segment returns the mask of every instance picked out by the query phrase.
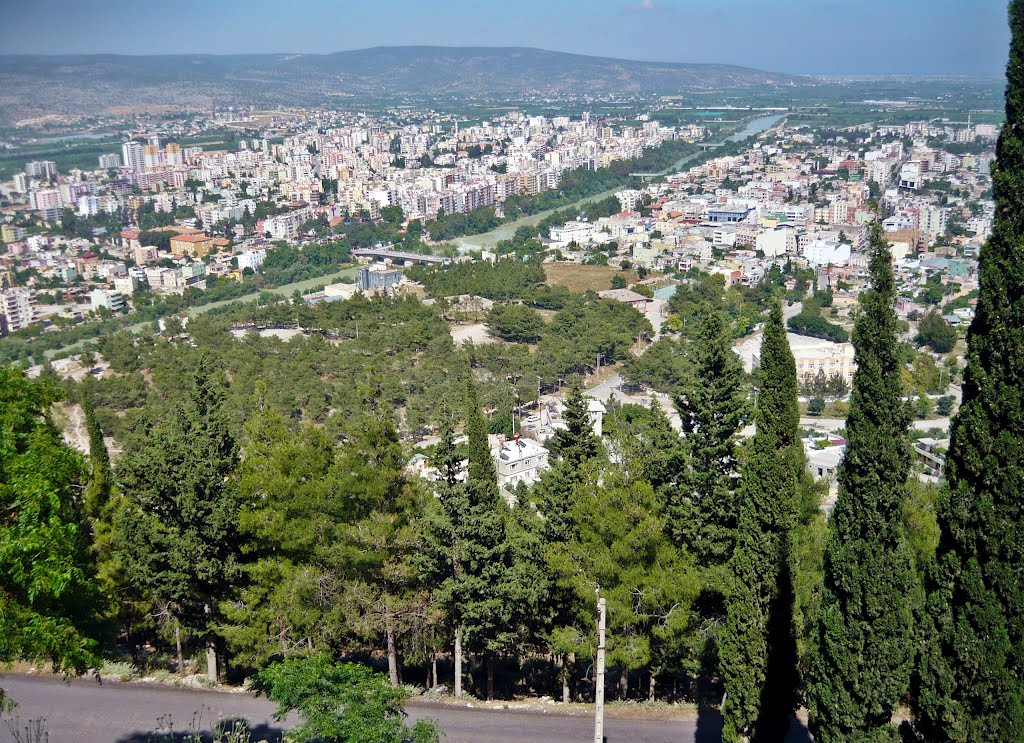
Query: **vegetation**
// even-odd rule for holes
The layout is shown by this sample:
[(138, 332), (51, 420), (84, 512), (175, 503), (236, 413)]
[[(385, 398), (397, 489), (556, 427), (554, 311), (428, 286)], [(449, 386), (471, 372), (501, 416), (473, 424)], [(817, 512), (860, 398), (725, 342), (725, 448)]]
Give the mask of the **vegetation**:
[(920, 345), (929, 346), (936, 353), (947, 353), (953, 350), (957, 340), (956, 330), (936, 311), (932, 310), (921, 318), (919, 325), (918, 333), (915, 340)]
[(386, 678), (358, 664), (333, 662), (326, 654), (301, 657), (274, 663), (259, 673), (256, 688), (279, 705), (275, 718), (283, 721), (290, 712), (297, 712), (302, 720), (301, 725), (289, 731), (289, 738), (298, 741), (321, 741), (325, 743), (355, 743), (372, 740), (382, 743), (430, 743), (441, 739), (436, 723), (420, 720), (411, 728), (404, 723), (403, 703), (409, 693), (403, 688), (390, 685)]
[(1024, 3), (1010, 2), (1011, 47), (1007, 71), (1006, 116), (992, 173), (997, 212), (992, 236), (981, 255), (979, 266), (980, 288), (975, 318), (970, 327), (962, 406), (953, 426), (947, 465), (948, 488), (938, 504), (940, 536), (936, 558), (927, 580), (927, 640), (919, 666), (919, 681), (913, 699), (919, 727), (927, 740), (1008, 740), (1024, 737), (1024, 684), (1021, 663), (1024, 652), (1024, 617), (1019, 610), (1024, 592), (1016, 555), (1021, 546), (1021, 489), (1024, 470), (1024, 400), (1024, 276), (1020, 260), (1020, 242), (1024, 234), (1024, 192), (1024, 148), (1020, 130), (1024, 117)]
[(800, 313), (788, 319), (787, 325), (790, 331), (797, 334), (823, 339), (838, 343), (844, 343), (849, 341), (849, 334), (842, 327), (829, 322), (815, 312), (805, 309)]
[(798, 437), (799, 418), (795, 363), (785, 336), (781, 305), (776, 303), (768, 317), (763, 335), (758, 383), (760, 388), (755, 415), (756, 431), (741, 473), (743, 482), (738, 492), (736, 547), (728, 567), (735, 580), (719, 650), (725, 688), (723, 740), (777, 740), (784, 737), (789, 725), (788, 715), (796, 709), (799, 682), (794, 614), (793, 577), (789, 559), (791, 530), (796, 512), (796, 487), (804, 468), (803, 452)]
[[(52, 381), (35, 382), (27, 379), (21, 371), (0, 366), (0, 512), (4, 525), (0, 533), (0, 663), (22, 659), (40, 663), (49, 661), (57, 671), (80, 674), (100, 663), (101, 642), (108, 639), (104, 622), (105, 598), (98, 584), (90, 552), (90, 534), (80, 494), (89, 477), (81, 456), (64, 445), (49, 415), (49, 407), (60, 395)], [(0, 688), (0, 711), (5, 699)]]
[(847, 448), (838, 478), (839, 491), (825, 553), (824, 582), (816, 652), (809, 672), (808, 695), (811, 728), (816, 739), (824, 742), (896, 740), (896, 731), (890, 724), (893, 709), (908, 689), (914, 653), (913, 618), (916, 582), (909, 547), (902, 520), (910, 458), (907, 431), (909, 420), (900, 385), (900, 355), (896, 335), (895, 290), (890, 251), (878, 222), (871, 227), (870, 288), (861, 298), (861, 310), (853, 331), (857, 365), (846, 428)]

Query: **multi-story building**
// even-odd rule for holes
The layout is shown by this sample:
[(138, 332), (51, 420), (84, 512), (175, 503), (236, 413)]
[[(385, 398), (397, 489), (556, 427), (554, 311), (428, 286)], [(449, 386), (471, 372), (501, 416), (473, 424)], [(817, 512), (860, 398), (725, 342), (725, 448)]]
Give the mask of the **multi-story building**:
[(56, 176), (57, 170), (55, 161), (34, 161), (26, 163), (25, 172), (27, 176), (42, 179), (50, 179)]
[(122, 164), (122, 160), (120, 155), (116, 153), (101, 154), (98, 159), (99, 167), (103, 169), (115, 169), (120, 168)]
[(37, 305), (34, 290), (22, 287), (0, 290), (0, 333), (13, 332), (27, 327), (37, 318)]
[(383, 264), (377, 264), (370, 266), (359, 267), (357, 274), (357, 282), (360, 289), (365, 292), (378, 291), (384, 291), (399, 284), (403, 278), (403, 273), (401, 269), (391, 269)]
[(920, 230), (923, 236), (930, 242), (935, 242), (937, 239), (945, 234), (947, 226), (947, 209), (932, 205), (928, 205), (921, 208), (919, 215)]
[(100, 288), (96, 288), (90, 294), (90, 299), (91, 307), (94, 312), (104, 308), (112, 312), (118, 312), (125, 308), (125, 302), (123, 296), (120, 292)]
[(492, 454), (496, 467), (499, 487), (505, 489), (521, 483), (531, 484), (539, 480), (541, 472), (548, 468), (548, 450), (533, 440), (518, 437), (513, 441), (503, 441), (499, 439), (496, 448), (492, 448)]
[(144, 148), (140, 143), (133, 141), (129, 141), (122, 144), (122, 160), (124, 165), (137, 171), (141, 171), (145, 168), (144, 159)]
[(38, 189), (30, 192), (30, 204), (31, 208), (39, 212), (42, 217), (47, 220), (53, 220), (59, 218), (63, 204), (59, 189)]
[(0, 229), (0, 238), (5, 243), (11, 243), (23, 239), (26, 234), (26, 228), (8, 224), (4, 224)]

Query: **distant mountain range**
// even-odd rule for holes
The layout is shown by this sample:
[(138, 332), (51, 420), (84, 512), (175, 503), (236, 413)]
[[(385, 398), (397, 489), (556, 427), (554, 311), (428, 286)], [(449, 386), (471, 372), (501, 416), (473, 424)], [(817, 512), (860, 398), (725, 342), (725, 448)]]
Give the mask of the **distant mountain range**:
[(309, 105), (345, 97), (443, 95), (466, 96), (484, 95), (674, 93), (713, 89), (795, 85), (802, 78), (730, 65), (644, 62), (562, 53), (529, 48), (445, 47), (380, 47), (321, 55), (288, 54), (123, 56), (119, 55), (0, 55), (0, 117), (10, 121), (50, 113), (96, 113), (128, 107), (199, 106), (240, 104)]

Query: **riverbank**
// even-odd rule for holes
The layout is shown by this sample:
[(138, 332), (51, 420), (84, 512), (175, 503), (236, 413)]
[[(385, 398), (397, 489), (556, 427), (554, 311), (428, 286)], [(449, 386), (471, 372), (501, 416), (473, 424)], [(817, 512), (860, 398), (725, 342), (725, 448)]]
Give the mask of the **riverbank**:
[[(524, 226), (534, 226), (552, 214), (573, 207), (577, 207), (603, 200), (621, 190), (625, 186), (621, 185), (608, 190), (559, 207), (511, 220), (488, 232), (461, 237), (450, 241), (456, 245), (461, 253), (465, 253), (492, 248), (500, 241), (512, 238), (518, 228)], [(740, 142), (764, 132), (785, 118), (785, 114), (773, 114), (754, 118), (747, 122), (744, 128), (726, 138), (726, 142)], [(662, 176), (681, 171), (687, 164), (707, 153), (699, 151), (684, 156), (666, 168), (650, 175)]]

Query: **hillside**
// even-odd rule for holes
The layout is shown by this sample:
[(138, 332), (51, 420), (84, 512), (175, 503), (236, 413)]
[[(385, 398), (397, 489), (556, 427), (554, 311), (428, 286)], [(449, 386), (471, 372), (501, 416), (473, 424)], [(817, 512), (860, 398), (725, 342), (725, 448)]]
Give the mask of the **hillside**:
[(149, 56), (94, 55), (0, 55), (0, 116), (9, 120), (47, 113), (95, 113), (121, 106), (240, 104), (309, 105), (337, 96), (512, 95), (583, 93), (667, 93), (711, 89), (795, 85), (801, 78), (728, 65), (643, 62), (521, 48), (443, 47), (379, 47), (321, 55), (183, 55)]

